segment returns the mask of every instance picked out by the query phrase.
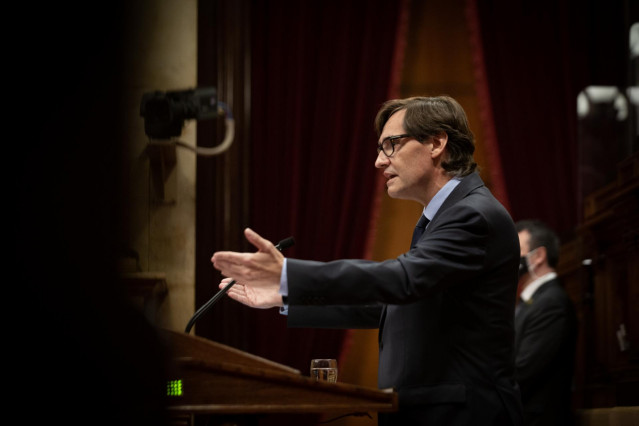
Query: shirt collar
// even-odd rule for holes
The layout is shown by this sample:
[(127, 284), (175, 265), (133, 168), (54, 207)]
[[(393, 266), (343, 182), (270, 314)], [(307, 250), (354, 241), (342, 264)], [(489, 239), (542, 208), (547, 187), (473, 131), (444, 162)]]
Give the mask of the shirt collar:
[(435, 215), (446, 199), (455, 188), (461, 181), (461, 178), (455, 177), (450, 180), (440, 189), (423, 210), (423, 214), (430, 222)]
[(533, 294), (535, 293), (537, 289), (547, 282), (557, 277), (557, 274), (554, 272), (550, 272), (534, 280), (527, 286), (523, 289), (520, 295), (521, 299), (525, 302), (527, 302), (531, 299)]

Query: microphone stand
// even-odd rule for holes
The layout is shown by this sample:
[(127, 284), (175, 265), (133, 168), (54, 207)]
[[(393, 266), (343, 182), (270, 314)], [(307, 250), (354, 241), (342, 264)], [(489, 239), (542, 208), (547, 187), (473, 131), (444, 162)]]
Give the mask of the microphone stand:
[[(230, 288), (236, 283), (236, 280), (231, 280), (224, 288), (220, 290), (206, 303), (199, 309), (195, 313), (186, 326), (185, 333), (188, 334), (193, 326), (197, 320), (213, 306), (223, 295), (227, 293)], [(278, 243), (275, 247), (280, 251), (293, 245), (294, 245), (294, 241), (293, 237), (288, 237)]]

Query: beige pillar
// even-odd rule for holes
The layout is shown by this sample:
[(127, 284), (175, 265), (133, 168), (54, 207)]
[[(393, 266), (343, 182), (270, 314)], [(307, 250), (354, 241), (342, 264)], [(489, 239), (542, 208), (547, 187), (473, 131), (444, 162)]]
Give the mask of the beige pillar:
[[(160, 327), (183, 331), (194, 311), (195, 269), (195, 177), (196, 157), (192, 151), (179, 147), (169, 149), (168, 168), (162, 178), (162, 196), (158, 196), (158, 189), (153, 180), (155, 171), (147, 149), (149, 140), (144, 131), (144, 120), (140, 115), (140, 102), (143, 94), (148, 92), (178, 90), (194, 88), (197, 82), (197, 0), (145, 0), (130, 3), (127, 15), (129, 20), (122, 26), (127, 35), (127, 53), (123, 78), (126, 104), (122, 112), (126, 131), (125, 176), (128, 216), (123, 227), (124, 238), (130, 248), (139, 254), (139, 264), (134, 266), (130, 261), (125, 268), (130, 272), (155, 273), (164, 274), (168, 292), (156, 307), (147, 313), (151, 320)], [(186, 124), (180, 140), (195, 146), (196, 122), (190, 119)]]

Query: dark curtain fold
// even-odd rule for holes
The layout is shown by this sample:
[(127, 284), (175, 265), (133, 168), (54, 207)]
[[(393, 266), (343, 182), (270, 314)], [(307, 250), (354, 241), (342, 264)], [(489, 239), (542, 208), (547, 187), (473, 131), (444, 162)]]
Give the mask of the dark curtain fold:
[[(323, 261), (344, 258), (364, 258), (379, 170), (374, 169), (376, 141), (373, 125), (375, 114), (389, 94), (401, 1), (374, 0), (366, 2), (325, 1), (321, 2), (257, 0), (253, 3), (252, 43), (251, 156), (251, 227), (273, 242), (293, 235), (297, 244), (285, 252), (285, 256)], [(339, 357), (344, 331), (331, 330), (286, 329), (286, 318), (269, 310), (253, 312), (252, 353), (295, 367), (307, 374), (310, 359), (316, 357)]]
[(469, 0), (475, 2), (482, 38), (487, 80), (489, 88), (499, 152), (512, 214), (515, 220), (531, 217), (541, 218), (563, 235), (571, 233), (578, 224), (580, 202), (578, 198), (579, 142), (577, 138), (577, 96), (587, 85), (608, 85), (624, 87), (627, 76), (627, 2), (594, 0), (584, 1), (554, 1)]

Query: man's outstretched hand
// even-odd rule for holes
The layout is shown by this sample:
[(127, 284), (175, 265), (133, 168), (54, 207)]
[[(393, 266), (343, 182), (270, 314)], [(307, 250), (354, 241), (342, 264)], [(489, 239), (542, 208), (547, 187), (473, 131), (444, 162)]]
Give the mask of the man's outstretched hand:
[[(227, 291), (227, 295), (231, 298), (249, 307), (264, 309), (283, 306), (282, 297), (278, 292), (271, 289), (267, 289), (249, 286), (237, 282)], [(219, 287), (221, 289), (225, 288), (232, 280), (231, 278), (226, 278), (220, 282)]]
[[(277, 306), (282, 306), (282, 300), (279, 294), (280, 280), (284, 256), (271, 242), (263, 238), (252, 230), (247, 228), (244, 233), (248, 241), (259, 250), (253, 253), (245, 253), (226, 251), (216, 252), (211, 259), (214, 267), (227, 277), (234, 279), (237, 283), (232, 286), (228, 292), (229, 296), (235, 300), (252, 307), (265, 308)], [(231, 280), (225, 279), (219, 285), (221, 289)]]

